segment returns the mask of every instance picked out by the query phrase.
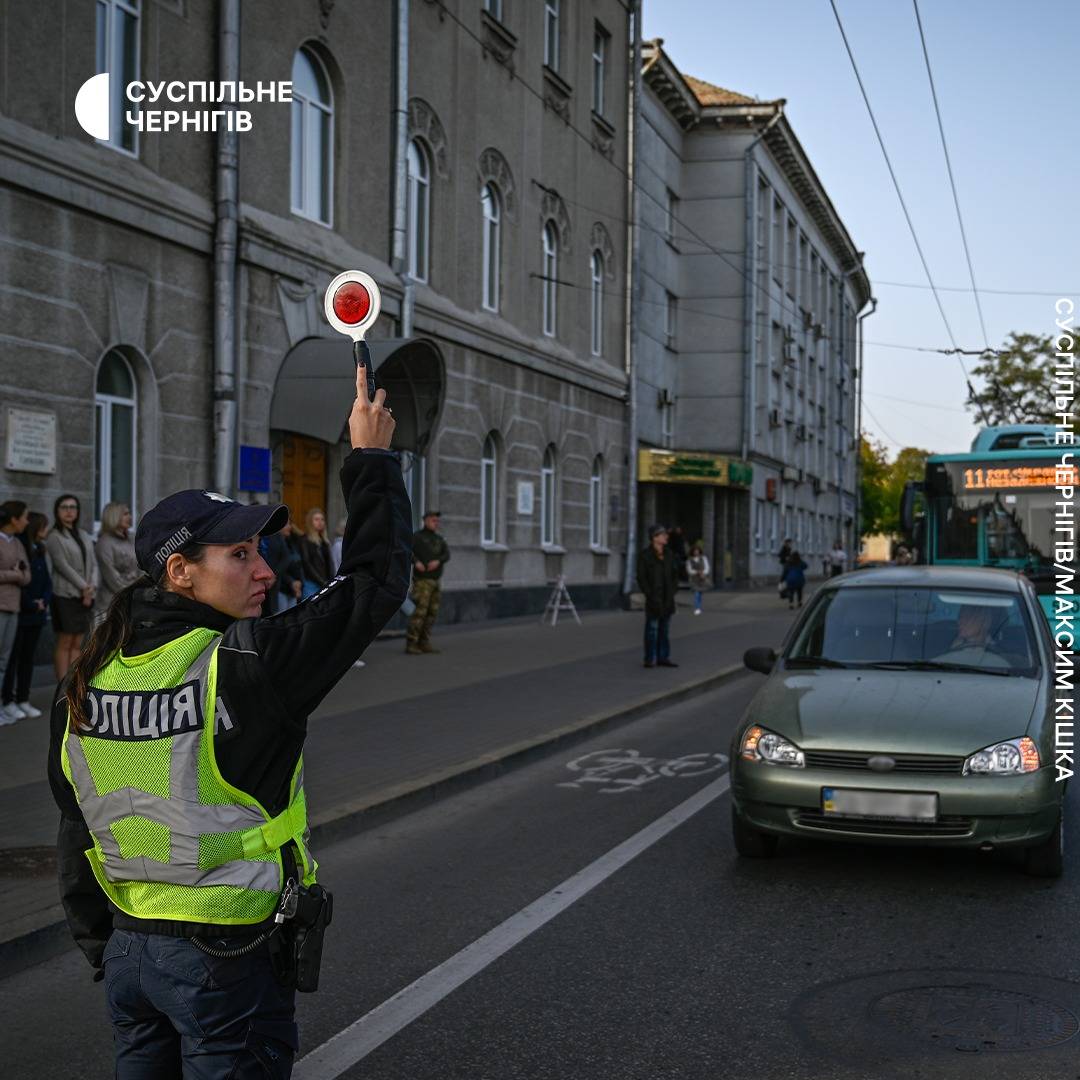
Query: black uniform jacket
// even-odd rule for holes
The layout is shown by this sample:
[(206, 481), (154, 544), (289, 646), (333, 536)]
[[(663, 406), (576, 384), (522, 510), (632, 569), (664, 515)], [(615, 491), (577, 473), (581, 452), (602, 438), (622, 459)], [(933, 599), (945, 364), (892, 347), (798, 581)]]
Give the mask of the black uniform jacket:
[[(126, 655), (142, 654), (201, 626), (224, 633), (218, 651), (218, 692), (234, 725), (215, 734), (215, 752), (220, 771), (228, 782), (257, 798), (272, 816), (287, 806), (291, 779), (304, 744), (307, 718), (399, 608), (407, 593), (411, 556), (411, 508), (396, 458), (386, 451), (354, 450), (346, 459), (340, 473), (348, 514), (339, 575), (315, 596), (275, 616), (236, 621), (210, 607), (155, 588), (137, 590), (132, 601), (133, 634), (123, 650)], [(93, 844), (74, 794), (61, 769), (60, 748), (69, 716), (61, 690), (52, 708), (48, 775), (61, 814), (57, 850), (61, 897), (72, 934), (94, 967), (100, 967), (104, 947), (113, 927), (181, 936), (251, 934), (251, 928), (134, 919), (112, 907), (97, 884), (84, 853)]]
[(637, 583), (645, 598), (646, 612), (648, 617), (666, 617), (674, 614), (676, 608), (677, 572), (675, 558), (669, 547), (664, 547), (661, 557), (657, 557), (655, 550), (651, 544), (639, 552), (636, 570)]

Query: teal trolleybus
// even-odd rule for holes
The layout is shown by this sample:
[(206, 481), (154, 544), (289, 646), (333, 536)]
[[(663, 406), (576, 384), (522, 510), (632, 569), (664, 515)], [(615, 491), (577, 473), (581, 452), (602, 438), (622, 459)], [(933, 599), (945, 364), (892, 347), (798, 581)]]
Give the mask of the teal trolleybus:
[[(1054, 444), (1054, 427), (1039, 425), (1014, 425), (980, 430), (969, 453), (933, 455), (927, 461), (924, 481), (906, 486), (901, 514), (904, 531), (911, 537), (923, 563), (1001, 567), (1020, 571), (1031, 579), (1049, 618), (1055, 586), (1053, 574), (1053, 528), (1056, 502), (1055, 473), (1063, 448)], [(922, 515), (917, 515), (917, 503), (922, 502)]]

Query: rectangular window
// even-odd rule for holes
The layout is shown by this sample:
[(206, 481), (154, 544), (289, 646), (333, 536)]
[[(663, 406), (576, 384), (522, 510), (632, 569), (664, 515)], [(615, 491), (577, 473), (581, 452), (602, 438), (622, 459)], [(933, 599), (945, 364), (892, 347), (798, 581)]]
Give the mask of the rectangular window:
[(503, 18), (503, 4), (502, 0), (484, 0), (484, 9), (497, 20), (501, 22)]
[(544, 11), (545, 30), (544, 35), (544, 64), (554, 71), (559, 71), (560, 7), (560, 0), (545, 0)]
[(671, 243), (675, 242), (678, 217), (678, 198), (671, 189), (665, 189), (665, 238)]
[(125, 111), (137, 112), (138, 105), (127, 101), (126, 90), (128, 84), (139, 79), (139, 19), (138, 0), (98, 0), (96, 7), (96, 38), (95, 59), (98, 73), (109, 72), (109, 137), (103, 142), (134, 155), (137, 151), (137, 128), (126, 122)]
[(778, 284), (783, 285), (783, 265), (784, 261), (782, 244), (784, 211), (783, 205), (778, 198), (774, 198), (772, 208), (771, 250), (770, 259), (774, 279)]
[(786, 293), (794, 300), (796, 285), (796, 242), (797, 228), (794, 220), (789, 213), (786, 222), (786, 239), (784, 259), (785, 264), (784, 279)]
[(759, 552), (764, 551), (765, 507), (765, 502), (761, 499), (755, 499), (755, 506), (754, 529), (754, 551)]
[(674, 436), (674, 412), (675, 406), (673, 400), (669, 400), (661, 406), (662, 436), (666, 446), (670, 446)]
[(666, 295), (664, 324), (665, 344), (667, 348), (674, 349), (677, 329), (677, 298), (669, 292)]
[(599, 116), (603, 116), (605, 112), (605, 89), (607, 60), (610, 36), (598, 22), (594, 30), (594, 38), (592, 59), (593, 71), (593, 93), (592, 110)]
[(755, 280), (760, 293), (756, 298), (757, 306), (762, 306), (766, 295), (768, 266), (768, 250), (767, 215), (770, 198), (768, 183), (759, 179), (755, 212), (755, 252), (757, 275)]
[(492, 544), (496, 542), (496, 500), (497, 492), (496, 463), (493, 456), (486, 456), (482, 459), (481, 482), (481, 543)]
[(777, 504), (771, 503), (769, 507), (769, 549), (773, 551), (778, 550), (779, 514), (779, 508)]
[(808, 310), (812, 307), (810, 296), (808, 252), (809, 248), (806, 236), (800, 233), (798, 240), (798, 269), (799, 275), (798, 290), (799, 304), (801, 308)]
[(603, 547), (603, 511), (602, 488), (602, 475), (595, 470), (590, 479), (590, 546), (594, 548)]
[(557, 323), (557, 240), (554, 233), (553, 227), (549, 224), (544, 233), (542, 309), (542, 330), (544, 335), (554, 337), (556, 333)]
[(543, 546), (553, 546), (555, 542), (555, 478), (553, 466), (545, 463), (541, 473), (541, 542)]

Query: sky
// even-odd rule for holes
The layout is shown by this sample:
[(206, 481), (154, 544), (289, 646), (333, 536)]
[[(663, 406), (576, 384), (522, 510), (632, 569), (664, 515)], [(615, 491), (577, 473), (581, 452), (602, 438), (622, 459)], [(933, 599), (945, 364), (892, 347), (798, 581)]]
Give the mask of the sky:
[[(864, 260), (879, 308), (865, 323), (864, 432), (894, 452), (905, 445), (946, 453), (967, 450), (978, 425), (966, 402), (965, 375), (958, 358), (893, 347), (951, 348), (948, 332), (930, 289), (828, 0), (756, 0), (752, 3), (711, 0), (644, 0), (643, 37), (662, 37), (668, 57), (685, 73), (763, 100), (786, 98), (785, 113)], [(920, 12), (990, 347), (998, 347), (1012, 330), (1051, 334), (1057, 295), (1080, 301), (1080, 266), (1076, 257), (1074, 199), (1080, 147), (1075, 125), (1076, 85), (1069, 79), (1076, 8), (1065, 0), (919, 0)], [(935, 284), (959, 347), (984, 348), (912, 0), (836, 0), (836, 5)], [(963, 358), (969, 372), (978, 358)]]

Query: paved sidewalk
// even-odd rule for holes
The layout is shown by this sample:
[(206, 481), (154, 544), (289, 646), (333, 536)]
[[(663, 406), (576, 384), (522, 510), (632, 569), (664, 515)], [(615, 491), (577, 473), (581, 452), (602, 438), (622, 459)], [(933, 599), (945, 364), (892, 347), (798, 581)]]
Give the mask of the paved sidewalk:
[[(571, 618), (553, 628), (532, 617), (442, 628), (435, 635), (441, 654), (406, 656), (400, 639), (377, 640), (364, 655), (368, 666), (349, 672), (311, 717), (305, 758), (309, 813), (319, 841), (356, 827), (361, 815), (402, 807), (411, 799), (505, 762), (507, 758), (572, 735), (575, 729), (611, 721), (696, 690), (737, 669), (744, 649), (755, 644), (778, 644), (792, 617), (771, 590), (708, 594), (705, 614), (693, 617), (683, 592), (672, 632), (672, 653), (679, 669), (641, 667), (641, 612), (586, 612), (579, 627)], [(56, 892), (53, 848), (58, 814), (44, 775), (49, 736), (45, 717), (0, 728), (0, 748), (6, 768), (0, 776), (0, 975), (68, 944), (56, 927), (63, 919)], [(42, 688), (31, 696), (38, 708), (47, 709), (52, 690)]]

